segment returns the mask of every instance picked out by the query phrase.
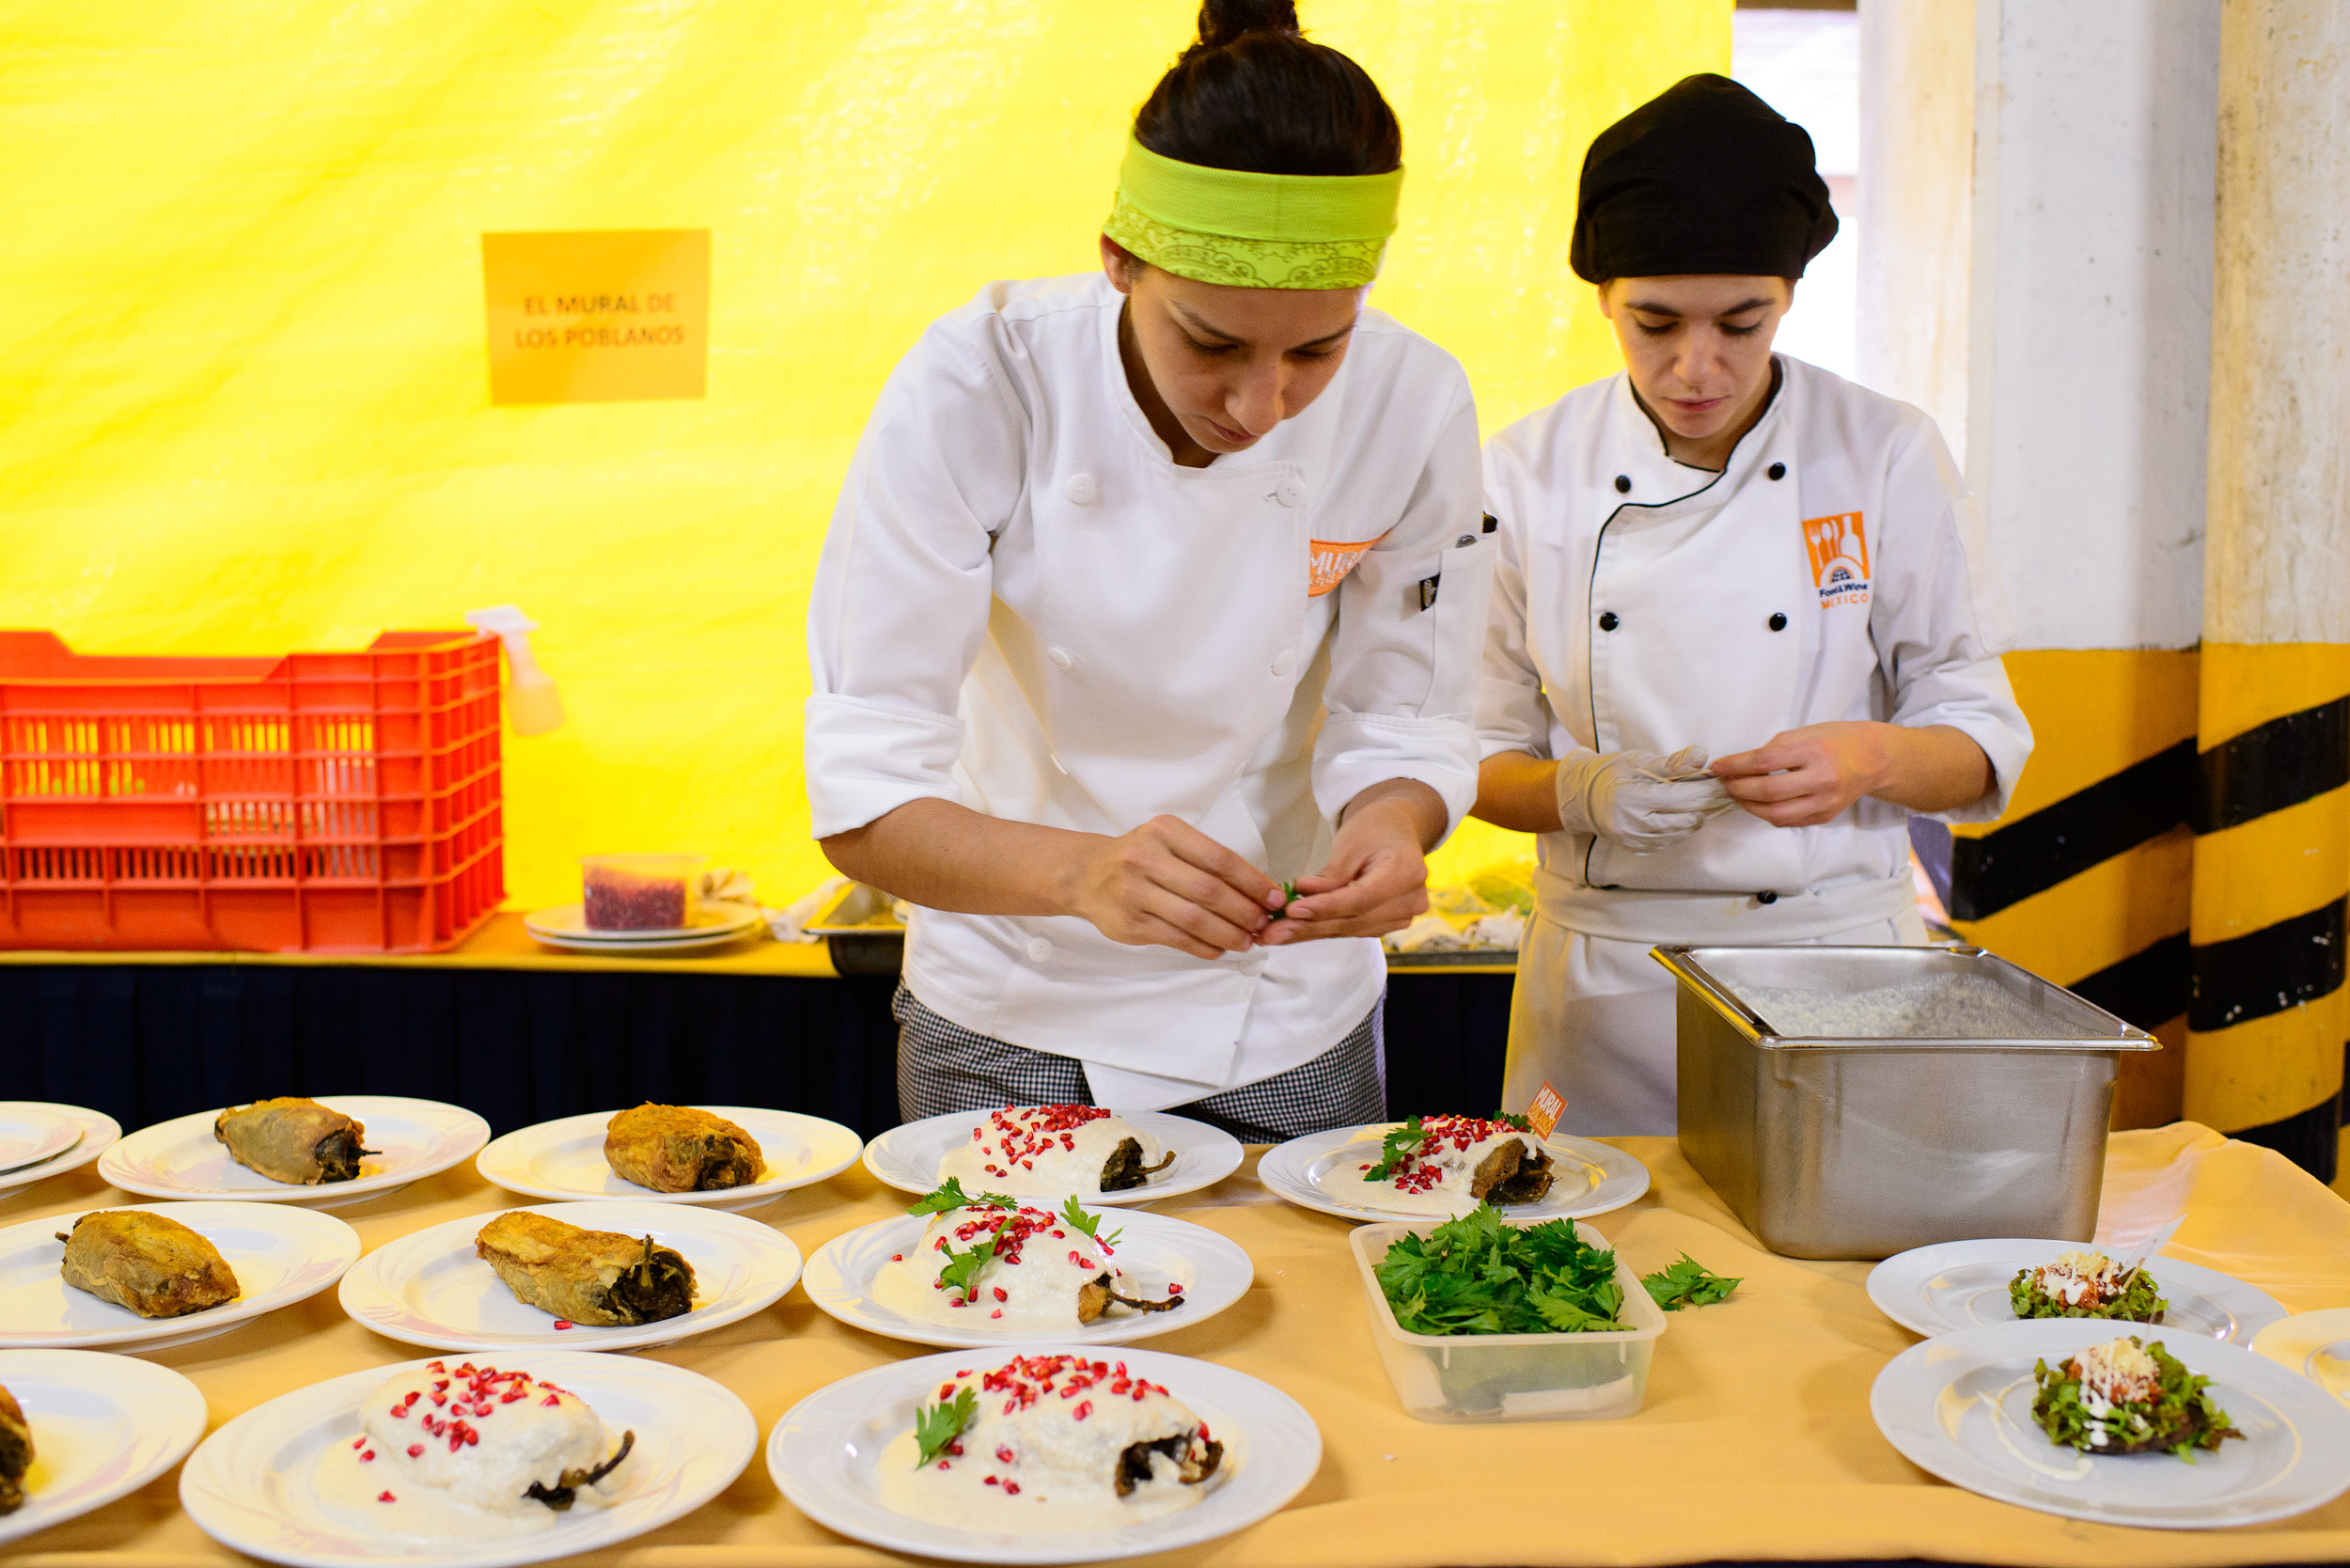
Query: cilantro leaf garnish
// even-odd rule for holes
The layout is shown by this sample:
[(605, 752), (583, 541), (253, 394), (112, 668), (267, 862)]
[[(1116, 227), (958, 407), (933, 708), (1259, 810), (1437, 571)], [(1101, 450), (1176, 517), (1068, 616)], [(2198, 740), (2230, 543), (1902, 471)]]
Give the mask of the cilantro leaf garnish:
[(1531, 1132), (1532, 1128), (1529, 1119), (1523, 1115), (1516, 1115), (1503, 1111), (1496, 1111), (1492, 1120), (1507, 1125), (1520, 1132)]
[(983, 1194), (975, 1198), (965, 1194), (956, 1177), (949, 1177), (944, 1184), (907, 1209), (910, 1215), (922, 1215), (964, 1207), (991, 1207), (1000, 1209), (1014, 1209), (1018, 1207), (1017, 1200), (1002, 1194)]
[(975, 1295), (978, 1274), (995, 1256), (999, 1238), (998, 1234), (992, 1232), (979, 1241), (966, 1252), (957, 1252), (950, 1245), (942, 1248), (947, 1261), (937, 1277), (949, 1292), (961, 1292), (967, 1301)]
[(1434, 1335), (1622, 1331), (1622, 1287), (1616, 1280), (1614, 1252), (1585, 1244), (1569, 1222), (1556, 1220), (1523, 1228), (1504, 1224), (1497, 1210), (1486, 1202), (1468, 1214), (1438, 1226), (1427, 1236), (1406, 1235), (1393, 1244), (1374, 1272), (1402, 1328), (1409, 1333)]
[(953, 1443), (970, 1422), (976, 1411), (976, 1392), (970, 1386), (964, 1386), (952, 1400), (933, 1405), (917, 1405), (916, 1434), (920, 1451), (916, 1468), (927, 1466)]
[(1114, 1231), (1105, 1239), (1097, 1234), (1101, 1216), (1089, 1214), (1080, 1207), (1073, 1195), (1066, 1200), (1061, 1213), (1067, 1222), (1089, 1238), (1105, 1247), (1114, 1247), (1122, 1234), (1122, 1230)]
[(1666, 1269), (1643, 1277), (1642, 1282), (1658, 1306), (1668, 1312), (1684, 1307), (1716, 1304), (1728, 1298), (1743, 1279), (1716, 1276), (1684, 1252), (1679, 1261)]
[(1388, 1132), (1384, 1137), (1382, 1158), (1365, 1173), (1365, 1179), (1371, 1181), (1384, 1180), (1391, 1174), (1395, 1168), (1413, 1154), (1426, 1137), (1421, 1116), (1414, 1115), (1402, 1126)]

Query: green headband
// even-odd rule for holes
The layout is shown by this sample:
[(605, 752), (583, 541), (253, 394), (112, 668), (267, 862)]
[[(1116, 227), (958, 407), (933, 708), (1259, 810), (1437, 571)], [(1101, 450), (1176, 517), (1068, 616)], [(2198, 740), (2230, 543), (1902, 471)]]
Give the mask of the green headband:
[(1236, 287), (1318, 290), (1363, 287), (1375, 277), (1386, 239), (1395, 231), (1402, 170), (1366, 176), (1297, 176), (1218, 169), (1169, 160), (1130, 139), (1113, 207), (1103, 232), (1137, 257), (1181, 277)]

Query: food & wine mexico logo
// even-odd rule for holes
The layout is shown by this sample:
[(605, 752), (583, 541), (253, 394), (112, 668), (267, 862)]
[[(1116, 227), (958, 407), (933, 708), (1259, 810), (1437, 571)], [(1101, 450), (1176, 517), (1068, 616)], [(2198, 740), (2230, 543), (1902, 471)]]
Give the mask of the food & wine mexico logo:
[(1870, 601), (1870, 573), (1862, 514), (1856, 511), (1804, 521), (1801, 525), (1822, 608), (1849, 604), (1866, 605)]

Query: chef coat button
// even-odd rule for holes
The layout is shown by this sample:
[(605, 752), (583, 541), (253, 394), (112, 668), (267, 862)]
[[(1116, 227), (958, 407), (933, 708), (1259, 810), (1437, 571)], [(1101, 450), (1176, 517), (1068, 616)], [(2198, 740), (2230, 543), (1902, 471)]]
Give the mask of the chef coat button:
[(1632, 482), (1628, 476), (1619, 475), (1614, 481), (1614, 486), (1619, 494), (1629, 494), (1632, 488)]
[(1787, 466), (1782, 463), (1774, 462), (1766, 471), (1768, 478), (1775, 481), (1782, 479), (1785, 476)]
[(1031, 962), (1042, 963), (1052, 956), (1055, 945), (1048, 939), (1039, 936), (1030, 939), (1026, 946), (1026, 954)]
[(1620, 624), (1620, 618), (1612, 611), (1603, 611), (1598, 618), (1598, 625), (1603, 632), (1613, 632)]
[(1092, 504), (1099, 497), (1099, 486), (1095, 478), (1089, 474), (1081, 472), (1071, 476), (1066, 484), (1066, 495), (1073, 504), (1083, 506)]
[(1471, 546), (1477, 542), (1478, 536), (1471, 534), (1462, 534), (1456, 541), (1456, 548)]
[(1783, 631), (1788, 623), (1787, 618), (1783, 612), (1774, 612), (1769, 618), (1767, 624), (1770, 630), (1774, 632)]
[(1271, 665), (1271, 671), (1277, 676), (1286, 677), (1293, 671), (1297, 663), (1297, 655), (1294, 649), (1284, 649), (1276, 655)]
[(1757, 893), (1756, 898), (1758, 902), (1764, 905), (1774, 904), (1779, 896), (1775, 891), (1765, 890)]
[(1274, 493), (1275, 499), (1284, 508), (1294, 508), (1302, 504), (1305, 497), (1305, 487), (1293, 478), (1284, 478), (1277, 483)]
[(1062, 670), (1068, 670), (1073, 667), (1074, 657), (1067, 649), (1053, 646), (1046, 651), (1046, 656), (1051, 663)]

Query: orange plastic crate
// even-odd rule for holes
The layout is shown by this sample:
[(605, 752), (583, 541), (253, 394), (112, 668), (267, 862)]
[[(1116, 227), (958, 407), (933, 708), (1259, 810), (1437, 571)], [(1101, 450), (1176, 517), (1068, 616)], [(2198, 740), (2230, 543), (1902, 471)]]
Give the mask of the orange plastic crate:
[(367, 651), (224, 658), (79, 656), (46, 631), (0, 631), (0, 948), (426, 952), (452, 947), (488, 918), (503, 898), (499, 643), (470, 631), (386, 632)]

